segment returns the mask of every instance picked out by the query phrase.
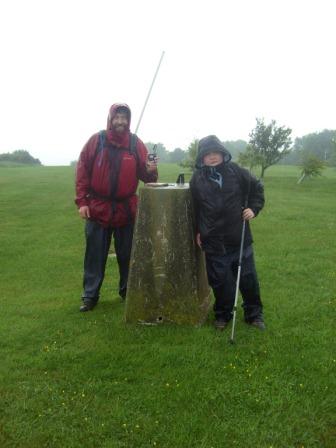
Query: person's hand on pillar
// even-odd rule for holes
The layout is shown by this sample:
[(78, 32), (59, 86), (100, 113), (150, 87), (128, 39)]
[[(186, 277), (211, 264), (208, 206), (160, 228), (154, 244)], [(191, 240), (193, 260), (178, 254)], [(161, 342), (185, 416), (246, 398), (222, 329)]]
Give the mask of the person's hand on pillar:
[(197, 245), (201, 248), (199, 249), (202, 249), (202, 244), (201, 240), (200, 233), (197, 233), (196, 236), (196, 241)]

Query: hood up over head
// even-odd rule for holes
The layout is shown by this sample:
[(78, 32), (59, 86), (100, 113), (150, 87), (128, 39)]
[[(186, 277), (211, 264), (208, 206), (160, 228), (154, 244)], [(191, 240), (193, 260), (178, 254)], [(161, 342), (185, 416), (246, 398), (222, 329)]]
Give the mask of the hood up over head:
[(213, 152), (217, 152), (222, 153), (223, 157), (223, 163), (227, 163), (232, 159), (231, 155), (220, 140), (219, 140), (217, 136), (213, 135), (208, 136), (203, 138), (199, 140), (198, 147), (198, 152), (196, 160), (196, 168), (201, 168), (204, 166), (203, 161), (204, 156), (208, 153)]
[[(123, 103), (114, 103), (110, 108), (107, 120), (107, 140), (114, 145), (118, 147), (128, 148), (129, 144), (130, 125), (131, 119), (131, 112), (130, 108), (127, 104)], [(128, 118), (128, 126), (123, 133), (117, 133), (113, 130), (112, 125), (112, 121), (118, 112), (125, 112)]]

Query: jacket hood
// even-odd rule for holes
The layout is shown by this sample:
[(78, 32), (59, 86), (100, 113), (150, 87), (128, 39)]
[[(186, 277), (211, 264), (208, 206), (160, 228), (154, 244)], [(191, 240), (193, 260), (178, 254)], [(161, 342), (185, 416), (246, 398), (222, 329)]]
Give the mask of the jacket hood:
[[(107, 131), (106, 133), (108, 141), (115, 146), (121, 148), (128, 148), (129, 146), (130, 131), (131, 111), (128, 105), (124, 103), (114, 103), (110, 108), (107, 120)], [(116, 133), (111, 126), (111, 122), (117, 113), (122, 111), (126, 112), (128, 116), (128, 126), (123, 133)]]
[(198, 147), (198, 151), (196, 159), (196, 168), (201, 168), (204, 166), (203, 162), (203, 158), (207, 153), (214, 152), (218, 152), (222, 153), (223, 157), (223, 163), (228, 163), (232, 158), (230, 153), (225, 147), (221, 141), (219, 140), (217, 136), (213, 135), (208, 136), (203, 138), (199, 140)]
[(130, 128), (131, 118), (131, 111), (129, 106), (125, 103), (115, 103), (110, 107), (108, 116), (107, 121), (107, 130), (111, 130), (111, 122), (112, 120), (115, 116), (117, 112), (121, 112), (122, 111), (127, 113), (128, 117), (128, 129)]

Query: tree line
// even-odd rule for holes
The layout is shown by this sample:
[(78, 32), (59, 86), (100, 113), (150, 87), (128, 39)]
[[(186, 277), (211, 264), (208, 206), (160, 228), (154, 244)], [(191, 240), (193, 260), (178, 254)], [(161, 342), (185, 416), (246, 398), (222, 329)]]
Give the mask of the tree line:
[[(175, 163), (188, 167), (192, 168), (196, 153), (192, 155), (193, 147), (196, 151), (197, 148), (193, 145), (199, 141), (195, 140), (185, 149), (179, 148), (181, 147), (176, 148), (172, 151), (167, 150), (163, 143), (159, 143), (155, 144), (152, 142), (146, 142), (145, 144), (149, 152), (152, 152), (154, 147), (157, 154), (161, 163)], [(238, 157), (239, 153), (245, 151), (247, 144), (244, 140), (239, 140), (235, 141), (227, 141), (223, 142), (225, 146), (230, 152), (233, 158), (235, 159)], [(191, 159), (191, 163), (189, 163), (189, 159)]]
[[(232, 141), (223, 141), (224, 146), (229, 150), (233, 159), (241, 165), (249, 168), (260, 167), (260, 177), (264, 177), (266, 169), (275, 164), (297, 165), (303, 167), (301, 179), (310, 176), (318, 175), (325, 166), (336, 166), (336, 130), (324, 130), (320, 132), (311, 133), (295, 139), (293, 144), (291, 136), (292, 131), (289, 127), (279, 126), (274, 119), (269, 123), (265, 123), (264, 119), (257, 118), (255, 127), (249, 135), (249, 141), (240, 140)], [(194, 169), (197, 152), (198, 139), (190, 143), (187, 149), (176, 148), (172, 151), (168, 151), (163, 143), (146, 142), (146, 145), (150, 153), (155, 149), (161, 163), (176, 163), (186, 168)], [(30, 155), (28, 151), (20, 149), (10, 153), (0, 154), (0, 162), (18, 164), (41, 165), (40, 160)]]
[[(336, 130), (324, 130), (320, 132), (308, 134), (294, 140), (294, 144), (291, 137), (292, 130), (287, 127), (278, 125), (274, 119), (268, 124), (262, 119), (257, 118), (255, 127), (249, 135), (250, 138), (248, 142), (243, 140), (231, 141), (223, 141), (224, 146), (228, 149), (235, 161), (242, 165), (251, 169), (256, 166), (260, 166), (260, 177), (263, 177), (267, 168), (277, 163), (291, 165), (296, 165), (300, 166), (309, 165), (311, 171), (314, 164), (320, 170), (325, 166), (336, 166)], [(186, 150), (179, 148), (174, 149), (174, 151), (168, 151), (162, 143), (155, 144), (147, 141), (146, 145), (151, 152), (156, 145), (156, 152), (160, 159), (160, 163), (170, 162), (171, 163), (177, 163), (184, 167), (193, 169), (195, 162), (197, 151), (198, 140), (197, 139), (190, 143)]]
[(29, 152), (25, 150), (20, 149), (15, 151), (11, 153), (6, 153), (0, 154), (0, 162), (3, 162), (17, 164), (37, 165), (41, 165), (41, 164), (40, 160), (31, 156)]

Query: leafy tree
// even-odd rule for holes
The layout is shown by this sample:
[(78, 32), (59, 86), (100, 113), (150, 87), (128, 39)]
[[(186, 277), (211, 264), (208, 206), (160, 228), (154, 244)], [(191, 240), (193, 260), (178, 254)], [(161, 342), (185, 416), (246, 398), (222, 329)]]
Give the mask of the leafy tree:
[(186, 152), (180, 148), (175, 148), (174, 151), (170, 152), (169, 155), (169, 162), (172, 163), (178, 163), (182, 162), (185, 158), (186, 156)]
[(9, 162), (22, 164), (37, 165), (41, 165), (41, 163), (39, 159), (34, 158), (30, 155), (28, 151), (20, 149), (15, 151), (11, 153), (8, 153), (0, 154), (0, 161), (4, 161)]
[(252, 170), (252, 168), (256, 166), (261, 164), (261, 157), (255, 154), (251, 146), (247, 145), (245, 152), (240, 152), (238, 156), (238, 164), (239, 164)]
[(324, 162), (318, 158), (313, 154), (305, 154), (303, 158), (302, 165), (301, 177), (299, 179), (297, 183), (300, 184), (305, 178), (312, 177), (320, 176), (322, 175), (322, 171), (325, 167), (325, 162)]
[(261, 166), (261, 178), (263, 178), (265, 170), (269, 167), (279, 162), (285, 155), (289, 154), (291, 150), (290, 147), (292, 143), (290, 136), (292, 130), (283, 126), (279, 128), (273, 119), (269, 125), (265, 124), (263, 119), (257, 119), (257, 124), (250, 134), (249, 149), (252, 153), (254, 158), (254, 163)]
[(198, 149), (198, 143), (199, 141), (200, 140), (196, 139), (190, 143), (187, 150), (187, 156), (184, 161), (183, 161), (179, 164), (183, 167), (188, 168), (194, 170), (195, 166)]

